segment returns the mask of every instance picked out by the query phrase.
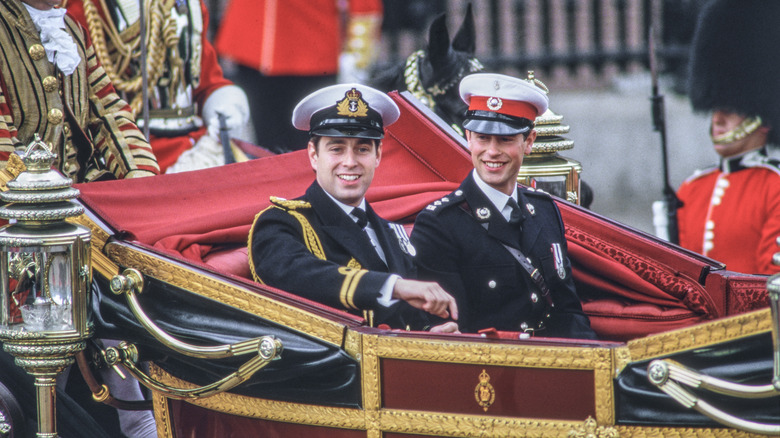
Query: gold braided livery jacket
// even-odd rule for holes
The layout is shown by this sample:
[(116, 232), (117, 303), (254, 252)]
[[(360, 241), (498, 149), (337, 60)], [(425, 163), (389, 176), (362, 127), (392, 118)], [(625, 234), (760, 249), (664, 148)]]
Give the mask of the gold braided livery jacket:
[(108, 173), (117, 178), (146, 176), (159, 173), (157, 162), (150, 146), (136, 125), (128, 104), (117, 95), (108, 77), (98, 61), (92, 46), (83, 29), (69, 16), (65, 16), (66, 30), (73, 38), (78, 48), (82, 61), (71, 75), (64, 75), (48, 60), (38, 32), (23, 4), (17, 0), (3, 0), (0, 4), (0, 109), (0, 169), (5, 167), (12, 152), (26, 148), (36, 133), (57, 152), (56, 168), (76, 182), (92, 181)]

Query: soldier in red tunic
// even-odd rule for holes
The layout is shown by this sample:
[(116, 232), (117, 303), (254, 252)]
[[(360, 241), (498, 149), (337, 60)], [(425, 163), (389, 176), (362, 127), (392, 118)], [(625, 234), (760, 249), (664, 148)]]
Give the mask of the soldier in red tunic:
[(780, 121), (780, 85), (777, 80), (780, 75), (780, 62), (777, 55), (780, 51), (780, 2), (732, 0), (717, 0), (703, 10), (694, 40), (693, 55), (691, 60), (690, 95), (694, 109), (712, 111), (711, 135), (715, 150), (720, 157), (719, 165), (697, 172), (682, 184), (677, 194), (684, 206), (678, 211), (680, 245), (725, 263), (728, 270), (747, 273), (772, 274), (780, 271), (780, 267), (772, 264), (773, 254), (778, 251), (776, 239), (780, 236)]
[(308, 140), (304, 132), (294, 129), (289, 122), (295, 104), (312, 92), (338, 82), (353, 82), (365, 83), (366, 77), (344, 76), (345, 70), (365, 73), (373, 59), (379, 34), (383, 9), (381, 0), (231, 0), (222, 19), (215, 46), (220, 56), (237, 64), (236, 83), (254, 97), (251, 101), (252, 118), (258, 144), (277, 153), (304, 148)]

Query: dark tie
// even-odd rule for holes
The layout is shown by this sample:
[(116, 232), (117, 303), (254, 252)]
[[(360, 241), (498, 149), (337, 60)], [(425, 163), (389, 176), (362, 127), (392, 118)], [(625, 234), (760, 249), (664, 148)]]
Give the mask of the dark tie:
[(386, 257), (384, 251), (381, 247), (376, 239), (378, 237), (374, 231), (367, 228), (368, 222), (367, 214), (363, 209), (355, 208), (349, 213), (357, 219), (356, 224), (363, 229), (371, 244), (373, 246), (379, 257), (385, 265), (387, 264)]
[(511, 213), (510, 218), (508, 222), (513, 225), (519, 224), (522, 219), (522, 215), (520, 211), (520, 208), (518, 204), (515, 199), (510, 197), (507, 203), (511, 208)]
[(357, 225), (362, 229), (363, 229), (367, 226), (368, 222), (368, 220), (367, 215), (365, 211), (361, 209), (356, 207), (351, 211), (351, 215), (357, 218)]

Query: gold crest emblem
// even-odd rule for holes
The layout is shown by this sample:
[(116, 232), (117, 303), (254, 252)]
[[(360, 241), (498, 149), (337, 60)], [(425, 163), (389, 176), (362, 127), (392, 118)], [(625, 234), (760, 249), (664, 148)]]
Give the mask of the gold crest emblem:
[(362, 98), (362, 94), (354, 88), (345, 93), (345, 98), (337, 103), (337, 114), (339, 115), (351, 117), (366, 117), (368, 114), (368, 105)]
[(490, 377), (483, 368), (482, 372), (479, 376), (480, 381), (475, 388), (474, 392), (477, 403), (487, 412), (488, 408), (495, 402), (495, 391), (492, 385), (489, 383)]

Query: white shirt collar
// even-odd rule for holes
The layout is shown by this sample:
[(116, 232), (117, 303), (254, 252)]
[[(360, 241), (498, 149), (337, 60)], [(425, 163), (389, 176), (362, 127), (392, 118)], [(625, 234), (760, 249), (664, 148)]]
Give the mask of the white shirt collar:
[(73, 73), (81, 61), (81, 58), (72, 36), (67, 32), (64, 17), (67, 11), (63, 8), (54, 8), (47, 10), (39, 10), (25, 3), (23, 3), (29, 13), (39, 35), (49, 61), (57, 66), (65, 75), (69, 75)]
[[(503, 213), (509, 199), (513, 198), (518, 201), (517, 185), (514, 186), (512, 195), (510, 196), (490, 186), (481, 179), (475, 169), (472, 174), (477, 186), (485, 195), (497, 209)], [(507, 218), (509, 217), (505, 214)]]
[[(327, 194), (335, 203), (340, 208), (348, 215), (350, 215), (352, 211), (355, 207), (346, 204), (338, 200), (333, 196), (329, 193), (323, 189), (323, 192)], [(357, 208), (359, 208), (366, 212), (366, 203), (365, 198), (363, 198)], [(349, 217), (352, 218), (352, 216)]]

